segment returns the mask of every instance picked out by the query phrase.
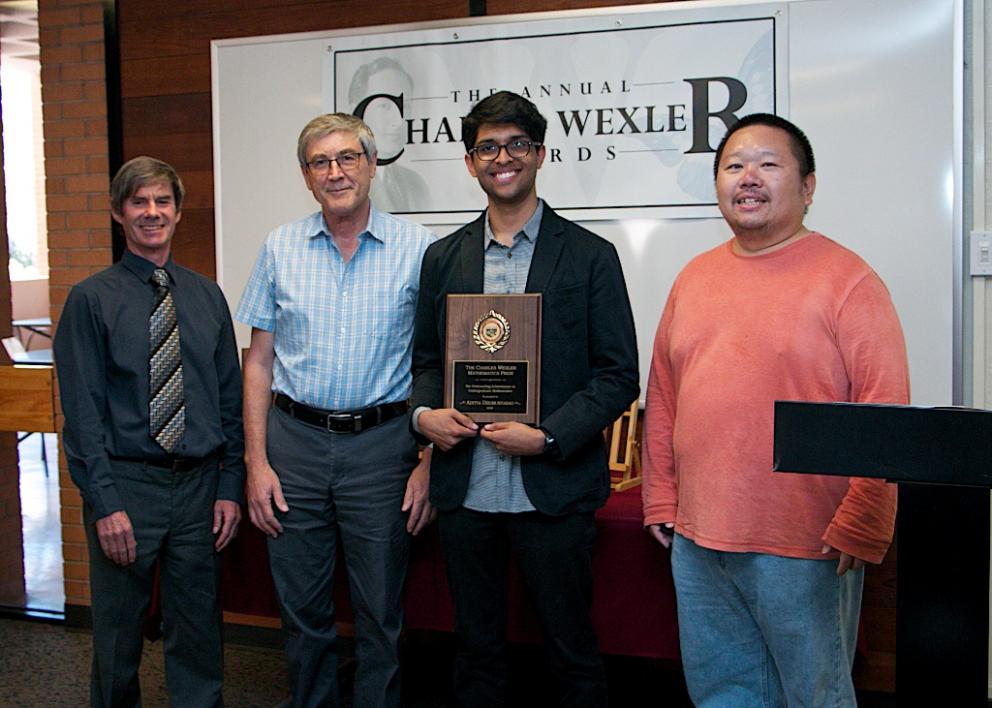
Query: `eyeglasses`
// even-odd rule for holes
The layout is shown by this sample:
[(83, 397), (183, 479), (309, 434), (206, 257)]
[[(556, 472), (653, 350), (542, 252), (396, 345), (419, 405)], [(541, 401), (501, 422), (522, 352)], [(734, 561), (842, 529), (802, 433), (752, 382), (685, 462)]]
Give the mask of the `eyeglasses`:
[(467, 152), (474, 153), (481, 161), (492, 161), (497, 159), (501, 150), (505, 148), (508, 155), (512, 158), (522, 158), (529, 154), (532, 147), (536, 149), (542, 145), (540, 143), (524, 139), (517, 139), (505, 144), (487, 143), (476, 146)]
[(351, 171), (357, 168), (364, 153), (356, 152), (358, 153), (345, 153), (339, 154), (336, 158), (318, 157), (306, 163), (311, 172), (318, 174), (323, 174), (329, 171), (332, 162), (336, 162), (341, 170), (347, 172)]

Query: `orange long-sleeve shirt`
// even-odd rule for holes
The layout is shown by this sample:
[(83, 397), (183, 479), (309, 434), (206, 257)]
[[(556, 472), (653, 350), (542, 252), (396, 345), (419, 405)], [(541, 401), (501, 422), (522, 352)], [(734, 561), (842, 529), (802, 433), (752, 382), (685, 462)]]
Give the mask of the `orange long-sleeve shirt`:
[(658, 328), (648, 385), (644, 437), (643, 501), (645, 525), (675, 521), (677, 531), (702, 546), (718, 550), (766, 553), (797, 558), (820, 558), (823, 543), (868, 561), (880, 563), (891, 541), (896, 507), (896, 488), (880, 480), (772, 472), (774, 400), (895, 403), (909, 402), (908, 366), (902, 330), (887, 289), (874, 271), (854, 253), (815, 232), (776, 252), (750, 257), (737, 256), (728, 242), (693, 259), (676, 278)]

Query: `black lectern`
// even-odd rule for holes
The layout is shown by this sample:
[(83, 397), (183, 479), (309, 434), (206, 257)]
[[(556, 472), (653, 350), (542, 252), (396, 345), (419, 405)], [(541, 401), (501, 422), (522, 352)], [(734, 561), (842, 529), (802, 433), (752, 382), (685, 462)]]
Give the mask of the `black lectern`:
[(928, 408), (863, 404), (780, 402), (775, 403), (774, 465), (777, 472), (876, 477), (899, 483), (896, 691), (899, 705), (988, 706), (989, 571), (990, 489), (992, 485), (992, 411), (957, 408)]

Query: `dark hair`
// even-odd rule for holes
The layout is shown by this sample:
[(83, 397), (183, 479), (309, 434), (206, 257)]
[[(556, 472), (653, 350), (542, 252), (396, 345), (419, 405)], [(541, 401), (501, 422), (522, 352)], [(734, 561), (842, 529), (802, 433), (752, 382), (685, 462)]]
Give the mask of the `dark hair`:
[(538, 143), (543, 143), (546, 133), (547, 121), (532, 102), (520, 95), (507, 91), (500, 91), (479, 101), (466, 116), (462, 118), (462, 138), (466, 151), (470, 151), (474, 146), (479, 129), (483, 124), (514, 124), (523, 130), (530, 139)]
[(746, 127), (758, 125), (781, 129), (789, 135), (792, 151), (799, 164), (800, 176), (804, 178), (815, 171), (815, 162), (812, 148), (809, 140), (805, 133), (793, 123), (774, 114), (762, 113), (755, 113), (743, 117), (728, 130), (719, 144), (717, 149), (713, 167), (714, 180), (717, 176), (720, 161), (726, 144), (734, 133)]
[(185, 193), (183, 183), (172, 166), (160, 160), (146, 156), (139, 156), (128, 161), (117, 172), (110, 185), (110, 193), (111, 207), (114, 213), (122, 215), (124, 202), (131, 197), (141, 188), (146, 185), (163, 182), (169, 185), (173, 193), (175, 205), (177, 211), (181, 209)]

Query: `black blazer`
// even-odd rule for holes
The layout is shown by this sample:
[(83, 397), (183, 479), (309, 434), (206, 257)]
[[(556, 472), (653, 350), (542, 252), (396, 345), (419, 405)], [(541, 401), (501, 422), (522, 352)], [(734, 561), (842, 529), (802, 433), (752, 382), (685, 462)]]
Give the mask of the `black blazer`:
[[(563, 218), (545, 204), (525, 291), (542, 293), (541, 375), (540, 422), (558, 441), (562, 456), (558, 461), (542, 457), (522, 457), (522, 479), (529, 498), (538, 510), (551, 516), (593, 510), (603, 505), (609, 494), (609, 473), (602, 433), (640, 393), (635, 331), (626, 287), (616, 250), (609, 242)], [(429, 247), (423, 261), (414, 334), (412, 411), (421, 406), (442, 408), (446, 296), (450, 293), (482, 293), (484, 274), (484, 215)], [(431, 467), (430, 499), (437, 508), (448, 511), (461, 505), (467, 490), (472, 458), (472, 441), (467, 439), (448, 452), (434, 449)]]

